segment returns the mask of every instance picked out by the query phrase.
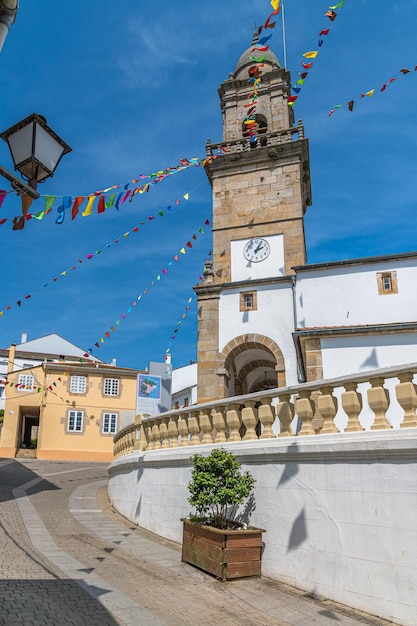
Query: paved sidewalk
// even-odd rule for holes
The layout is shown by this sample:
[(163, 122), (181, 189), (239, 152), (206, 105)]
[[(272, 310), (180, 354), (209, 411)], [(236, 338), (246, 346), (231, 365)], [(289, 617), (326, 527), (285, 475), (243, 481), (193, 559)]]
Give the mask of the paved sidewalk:
[(387, 625), (391, 623), (325, 600), (321, 601), (285, 585), (264, 578), (241, 580), (223, 583), (182, 562), (180, 546), (137, 528), (115, 512), (108, 501), (106, 490), (106, 466), (102, 464), (67, 463), (39, 461), (0, 461), (0, 626), (124, 626), (274, 626), (330, 626)]

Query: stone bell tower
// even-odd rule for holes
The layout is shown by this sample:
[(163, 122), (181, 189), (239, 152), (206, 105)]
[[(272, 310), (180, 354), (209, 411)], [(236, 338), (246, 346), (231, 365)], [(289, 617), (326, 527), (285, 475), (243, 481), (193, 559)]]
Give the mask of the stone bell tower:
[(292, 267), (305, 264), (306, 256), (303, 218), (307, 207), (311, 204), (310, 169), (308, 144), (301, 121), (294, 125), (294, 111), (287, 101), (290, 94), (290, 73), (280, 66), (276, 55), (268, 49), (264, 63), (256, 101), (257, 140), (251, 143), (245, 123), (254, 83), (249, 82), (255, 64), (250, 58), (254, 54), (250, 48), (241, 55), (234, 71), (218, 90), (222, 113), (223, 141), (214, 145), (209, 139), (206, 147), (208, 157), (221, 152), (221, 157), (208, 162), (205, 169), (213, 190), (213, 262), (207, 269), (203, 282), (195, 287), (199, 303), (198, 373), (198, 402), (229, 396), (228, 366), (225, 362), (222, 327), (231, 323), (231, 319), (225, 319), (219, 307), (219, 301), (233, 289), (252, 291), (260, 284), (291, 279)]

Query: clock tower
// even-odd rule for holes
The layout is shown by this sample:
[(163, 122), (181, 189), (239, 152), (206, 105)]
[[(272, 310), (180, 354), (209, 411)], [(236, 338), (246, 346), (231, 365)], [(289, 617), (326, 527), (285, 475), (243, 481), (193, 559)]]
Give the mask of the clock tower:
[(256, 140), (249, 138), (245, 122), (253, 88), (249, 79), (253, 74), (252, 51), (250, 47), (241, 56), (234, 71), (219, 89), (223, 128), (223, 141), (213, 145), (209, 139), (206, 147), (208, 156), (221, 153), (221, 157), (208, 162), (205, 168), (213, 191), (213, 260), (207, 263), (203, 281), (195, 287), (199, 304), (198, 353), (198, 401), (202, 402), (297, 382), (295, 354), (291, 334), (294, 329), (294, 304), (292, 294), (292, 267), (306, 264), (304, 214), (311, 201), (309, 150), (301, 121), (294, 125), (293, 109), (287, 104), (290, 93), (290, 75), (271, 51), (267, 51), (255, 104)]

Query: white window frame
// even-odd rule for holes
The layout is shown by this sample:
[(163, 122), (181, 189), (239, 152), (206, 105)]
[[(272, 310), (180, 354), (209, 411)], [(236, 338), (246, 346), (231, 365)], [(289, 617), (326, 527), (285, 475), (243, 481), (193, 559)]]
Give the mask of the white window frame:
[(102, 429), (102, 433), (112, 435), (116, 434), (118, 417), (117, 413), (109, 412), (103, 412)]
[(103, 394), (109, 396), (119, 396), (120, 383), (120, 379), (116, 378), (104, 378), (103, 385)]
[(70, 393), (86, 394), (87, 384), (87, 376), (71, 375), (70, 380)]
[[(18, 383), (17, 383), (19, 392), (20, 391), (30, 392), (33, 390), (34, 382), (34, 376), (30, 374), (20, 374), (18, 378)], [(24, 385), (24, 387), (21, 386)]]
[(68, 413), (67, 431), (72, 433), (73, 432), (79, 433), (83, 432), (84, 411), (74, 410), (69, 410)]

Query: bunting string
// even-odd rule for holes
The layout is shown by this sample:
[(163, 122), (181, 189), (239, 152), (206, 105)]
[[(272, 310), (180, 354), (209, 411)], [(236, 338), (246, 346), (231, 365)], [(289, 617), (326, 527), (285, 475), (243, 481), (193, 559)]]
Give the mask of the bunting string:
[[(172, 344), (173, 340), (175, 339), (180, 328), (183, 322), (187, 315), (186, 315), (190, 310), (190, 304), (194, 298), (192, 295), (187, 301), (187, 303), (185, 307), (185, 311), (183, 312), (174, 329), (171, 336), (171, 340), (164, 354), (169, 354)], [(199, 277), (199, 280), (202, 281), (204, 272), (206, 269), (206, 265), (204, 265), (202, 273)], [(211, 250), (208, 256), (211, 257)]]
[[(319, 56), (319, 49), (321, 48), (331, 29), (329, 28), (325, 28), (320, 31), (318, 35), (317, 50), (312, 50), (305, 52), (302, 56), (306, 59), (301, 62), (303, 71), (298, 73), (299, 77), (294, 86), (291, 87), (292, 91), (294, 95), (289, 96), (288, 100), (288, 104), (290, 107), (294, 107), (295, 103), (299, 96), (310, 69), (313, 67), (314, 61)], [(334, 22), (337, 16), (336, 10), (341, 8), (346, 0), (340, 0), (337, 4), (330, 6), (323, 16), (327, 17), (332, 22)]]
[[(181, 203), (181, 199), (177, 198), (173, 204), (167, 206), (165, 210), (158, 211), (158, 214), (148, 215), (147, 220), (143, 220), (129, 231), (127, 231), (104, 246), (93, 253), (87, 253), (84, 258), (80, 259), (68, 269), (61, 272), (57, 275), (41, 286), (34, 290), (15, 302), (15, 305), (7, 305), (0, 312), (0, 318), (4, 317), (4, 313), (10, 311), (16, 305), (20, 308), (22, 304), (30, 299), (43, 288), (45, 288), (57, 282), (59, 278), (68, 276), (70, 271), (75, 270), (81, 264), (88, 260), (92, 259), (96, 256), (101, 254), (102, 252), (124, 240), (126, 240), (131, 233), (139, 233), (139, 226), (144, 226), (145, 224), (154, 220), (157, 216), (164, 217), (166, 211), (173, 213), (173, 207), (178, 205)], [(182, 197), (184, 200), (188, 201), (190, 196), (190, 192), (186, 192)], [(200, 185), (194, 189), (198, 189)]]
[[(165, 354), (171, 353), (170, 352), (173, 341), (176, 337), (185, 318), (186, 318), (187, 314), (190, 310), (190, 305), (193, 301), (194, 298), (192, 296), (188, 298), (187, 303), (184, 310), (173, 331), (171, 336), (171, 340), (168, 345), (167, 349), (165, 350)], [(200, 280), (202, 280), (202, 276), (200, 276)]]
[[(384, 83), (379, 90), (379, 92), (385, 92), (388, 86), (390, 85), (398, 79), (398, 76), (392, 77)], [(362, 99), (370, 98), (375, 94), (376, 90), (373, 88), (365, 92), (359, 94), (359, 98)], [(332, 109), (328, 112), (328, 117), (331, 117), (336, 110), (346, 106), (342, 104), (337, 104), (339, 105), (334, 105)], [(400, 75), (406, 76), (413, 71), (409, 68), (404, 67), (399, 70)], [(346, 105), (349, 111), (352, 112), (355, 104), (355, 100), (351, 99)], [(417, 70), (417, 64), (413, 70), (415, 73)]]
[[(127, 314), (131, 314), (138, 303), (149, 291), (149, 289), (159, 284), (163, 277), (167, 275), (171, 266), (180, 259), (180, 255), (187, 255), (187, 248), (192, 249), (193, 245), (191, 239), (195, 241), (197, 240), (197, 235), (195, 232), (192, 236), (180, 250), (156, 276), (149, 284), (135, 299), (127, 309)], [(115, 332), (116, 328), (120, 326), (121, 322), (126, 319), (126, 314), (125, 312), (109, 327), (111, 328), (103, 333), (103, 335), (93, 344), (97, 348), (101, 348), (100, 344), (104, 344), (106, 340), (111, 339), (111, 333)], [(204, 235), (204, 227), (199, 227), (197, 232)], [(204, 223), (206, 226), (210, 226), (210, 222), (207, 218)], [(89, 353), (93, 354), (93, 349), (92, 347), (88, 349)]]
[[(219, 148), (216, 154), (203, 158), (180, 159), (180, 165), (163, 169), (145, 176), (141, 174), (138, 178), (123, 184), (114, 185), (87, 195), (75, 195), (61, 196), (43, 195), (45, 202), (44, 209), (35, 213), (26, 211), (22, 216), (0, 219), (0, 226), (11, 220), (13, 230), (21, 230), (27, 221), (34, 219), (40, 222), (55, 209), (57, 213), (55, 224), (63, 225), (67, 213), (71, 215), (72, 221), (81, 213), (81, 217), (87, 217), (93, 214), (95, 207), (98, 214), (104, 213), (107, 209), (112, 208), (119, 210), (126, 201), (132, 202), (136, 195), (149, 192), (151, 187), (162, 181), (169, 176), (176, 174), (189, 168), (204, 166), (226, 152), (225, 148)], [(0, 190), (0, 208), (8, 192)], [(130, 189), (130, 184), (143, 183)], [(81, 208), (86, 201), (84, 209)], [(149, 179), (145, 184), (144, 179)]]

